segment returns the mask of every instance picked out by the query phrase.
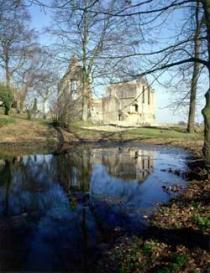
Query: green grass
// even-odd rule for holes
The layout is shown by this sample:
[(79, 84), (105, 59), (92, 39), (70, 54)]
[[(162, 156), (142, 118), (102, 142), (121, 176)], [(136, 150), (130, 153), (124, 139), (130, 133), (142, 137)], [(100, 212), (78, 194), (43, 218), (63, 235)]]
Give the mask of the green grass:
[[(28, 120), (24, 115), (19, 115), (12, 113), (10, 116), (0, 115), (0, 143), (10, 143), (17, 144), (21, 146), (27, 143), (33, 143), (33, 146), (37, 144), (41, 146), (43, 145), (40, 143), (44, 143), (48, 146), (54, 146), (58, 141), (56, 135), (56, 131), (51, 128), (48, 121), (41, 119)], [(24, 146), (22, 150), (25, 150)]]
[[(184, 129), (180, 127), (166, 128), (144, 127), (140, 128), (130, 129), (119, 131), (116, 127), (116, 131), (114, 127), (112, 131), (100, 130), (100, 126), (96, 130), (90, 127), (98, 127), (91, 122), (86, 122), (78, 121), (71, 124), (69, 131), (72, 135), (73, 139), (79, 139), (85, 141), (96, 141), (100, 140), (111, 141), (140, 141), (147, 140), (164, 142), (177, 141), (183, 142), (188, 141), (194, 141), (203, 139), (203, 134), (199, 133), (189, 134)], [(26, 114), (19, 114), (13, 113), (9, 116), (0, 115), (0, 127), (7, 125), (16, 123), (17, 126), (22, 124), (22, 121), (27, 121), (30, 123), (34, 123), (34, 125), (41, 126), (47, 128), (52, 123), (48, 120), (40, 119), (33, 119), (30, 121), (27, 120)], [(14, 134), (11, 130), (11, 136)]]
[(39, 123), (41, 125), (45, 126), (49, 126), (51, 122), (49, 120), (38, 118), (40, 119), (32, 119), (32, 121)]
[(84, 124), (82, 125), (83, 129), (78, 123), (77, 125), (75, 125), (70, 128), (70, 132), (74, 133), (76, 135), (80, 138), (89, 139), (97, 139), (124, 140), (132, 140), (155, 139), (160, 139), (165, 140), (169, 139), (178, 140), (202, 140), (202, 137), (203, 139), (202, 133), (198, 133), (190, 134), (183, 130), (184, 129), (176, 128), (171, 128), (167, 129), (163, 128), (143, 128), (145, 127), (135, 129), (131, 129), (124, 131), (109, 132), (105, 131), (95, 130), (91, 129), (91, 124), (85, 125), (85, 127), (86, 127), (90, 127), (90, 128), (84, 128)]
[(13, 118), (9, 116), (0, 116), (0, 127), (11, 124), (15, 124), (16, 122), (17, 121)]
[(96, 126), (90, 121), (85, 121), (87, 122), (81, 121), (76, 121), (71, 124), (71, 128), (76, 128), (87, 127)]
[(27, 115), (25, 114), (20, 114), (12, 113), (8, 116), (3, 115), (5, 114), (0, 113), (0, 126), (8, 125), (11, 124), (20, 123), (21, 121), (25, 121), (32, 122), (45, 126), (49, 126), (50, 123), (49, 120), (44, 119), (40, 118), (28, 120)]
[(144, 138), (144, 137), (149, 138), (160, 138), (164, 139), (171, 138), (184, 139), (182, 138), (193, 139), (199, 139), (203, 136), (200, 134), (190, 134), (186, 132), (171, 128), (170, 129), (152, 128), (139, 128), (137, 129), (129, 130), (125, 132), (123, 132), (123, 136), (132, 137), (140, 137), (140, 136)]
[(181, 271), (186, 265), (188, 259), (187, 255), (178, 253), (173, 253), (171, 257), (171, 261), (169, 265), (167, 266), (165, 266), (157, 270), (157, 273), (177, 273), (181, 272)]
[(201, 229), (205, 229), (210, 228), (210, 218), (208, 217), (203, 216), (199, 215), (195, 215), (193, 216), (193, 220)]

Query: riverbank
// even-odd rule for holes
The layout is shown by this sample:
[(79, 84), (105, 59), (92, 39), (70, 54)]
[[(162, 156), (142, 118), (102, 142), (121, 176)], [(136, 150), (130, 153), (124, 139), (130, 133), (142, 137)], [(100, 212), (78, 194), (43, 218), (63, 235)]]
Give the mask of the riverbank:
[(150, 227), (144, 235), (139, 237), (135, 236), (130, 237), (126, 236), (122, 237), (115, 242), (114, 246), (107, 251), (98, 265), (98, 272), (108, 273), (115, 273), (119, 272), (124, 273), (189, 273), (207, 273), (210, 269), (210, 219), (209, 215), (210, 207), (210, 181), (194, 181), (190, 182), (188, 188), (179, 198), (172, 200), (169, 204), (160, 206), (159, 210), (149, 219)]
[(148, 127), (136, 128), (123, 128), (123, 130), (119, 128), (112, 128), (111, 131), (109, 126), (106, 132), (103, 125), (100, 131), (100, 125), (97, 129), (91, 126), (84, 128), (78, 125), (73, 127), (68, 131), (63, 130), (59, 129), (61, 137), (64, 143), (69, 144), (67, 143), (83, 142), (81, 143), (108, 142), (118, 142), (122, 143), (129, 142), (137, 142), (145, 144), (149, 144), (171, 146), (187, 149), (193, 152), (197, 157), (201, 157), (201, 152), (203, 144), (203, 138), (202, 133), (198, 133), (190, 134), (186, 132), (186, 130), (177, 127), (169, 128), (152, 128)]
[(39, 144), (43, 145), (44, 143), (46, 144), (57, 143), (58, 139), (56, 131), (47, 121), (40, 119), (33, 120), (29, 120), (23, 115), (12, 115), (10, 116), (0, 115), (0, 144), (10, 144), (24, 145), (28, 143), (34, 144), (36, 146)]
[(29, 120), (23, 115), (12, 115), (8, 117), (0, 114), (0, 149), (1, 151), (3, 146), (10, 154), (10, 150), (12, 150), (14, 154), (16, 148), (19, 152), (21, 149), (21, 154), (33, 152), (42, 149), (56, 150), (62, 146), (67, 147), (70, 145), (77, 143), (89, 143), (113, 142), (117, 143), (138, 142), (145, 144), (168, 145), (187, 149), (193, 152), (195, 156), (200, 157), (203, 143), (202, 133), (188, 134), (184, 129), (179, 127), (167, 128), (117, 128), (114, 126), (94, 126), (91, 124), (78, 123), (72, 124), (71, 128), (67, 131), (60, 128), (55, 128), (48, 122), (44, 120)]

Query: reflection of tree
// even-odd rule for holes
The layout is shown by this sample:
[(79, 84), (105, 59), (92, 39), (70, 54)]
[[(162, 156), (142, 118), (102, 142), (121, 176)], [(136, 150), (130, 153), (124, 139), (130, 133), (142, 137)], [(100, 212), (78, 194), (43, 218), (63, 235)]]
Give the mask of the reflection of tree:
[(0, 170), (1, 183), (3, 183), (5, 188), (5, 192), (4, 207), (4, 212), (5, 216), (8, 216), (9, 212), (9, 197), (11, 181), (12, 177), (11, 172), (11, 161), (7, 160), (5, 160), (5, 162), (4, 166), (2, 170)]
[[(5, 220), (9, 223), (6, 229), (11, 227), (13, 234), (18, 230), (27, 230), (32, 238), (36, 240), (44, 241), (52, 250), (56, 246), (60, 247), (61, 261), (63, 258), (63, 254), (67, 255), (66, 251), (63, 247), (67, 240), (74, 243), (78, 243), (78, 249), (71, 249), (71, 243), (69, 244), (70, 252), (73, 257), (70, 262), (74, 267), (74, 262), (79, 258), (79, 266), (83, 268), (87, 268), (90, 261), (89, 247), (92, 246), (92, 237), (90, 237), (91, 223), (90, 218), (91, 216), (86, 201), (86, 194), (89, 190), (90, 174), (91, 170), (90, 159), (90, 149), (71, 152), (53, 156), (49, 155), (44, 155), (18, 157), (13, 160), (7, 160), (1, 163), (0, 172), (1, 181), (0, 190), (0, 200), (1, 208), (0, 213), (4, 210), (9, 217)], [(26, 255), (22, 250), (26, 245), (24, 234), (18, 234), (17, 236), (20, 242), (16, 245), (15, 237), (14, 239), (9, 232), (4, 237), (6, 243), (2, 243), (2, 236), (0, 236), (0, 244), (3, 250), (8, 248), (11, 254), (9, 258), (9, 262), (14, 261), (16, 256), (19, 258), (19, 253)], [(66, 195), (63, 189), (67, 189), (70, 194), (70, 202), (74, 197), (76, 204), (75, 210), (70, 209)], [(50, 240), (46, 243), (44, 238), (48, 237), (57, 236), (56, 239), (59, 243)], [(6, 260), (1, 261), (1, 268), (6, 268), (8, 264)], [(20, 268), (24, 262), (20, 261), (16, 268)], [(35, 232), (39, 239), (37, 239), (35, 235), (29, 232)], [(18, 251), (13, 251), (13, 244)], [(12, 262), (8, 267), (12, 268)], [(60, 230), (67, 230), (67, 232), (63, 232)], [(56, 259), (58, 259), (56, 249)], [(41, 232), (44, 228), (44, 234)], [(76, 255), (75, 251), (79, 252)], [(7, 245), (5, 244), (10, 241)]]
[[(21, 229), (26, 225), (27, 231), (35, 227), (37, 238), (33, 237), (38, 243), (43, 241), (50, 248), (57, 259), (63, 261), (63, 254), (72, 255), (69, 264), (73, 265), (79, 261), (79, 265), (88, 272), (90, 263), (90, 256), (95, 254), (89, 250), (95, 248), (95, 241), (101, 240), (104, 241), (110, 240), (110, 230), (112, 230), (117, 226), (134, 226), (133, 223), (139, 226), (139, 222), (133, 218), (129, 213), (131, 207), (133, 212), (134, 205), (140, 204), (141, 198), (141, 185), (134, 181), (134, 183), (125, 183), (122, 181), (116, 181), (115, 177), (119, 177), (127, 180), (132, 179), (139, 179), (140, 175), (147, 176), (153, 165), (153, 153), (149, 153), (143, 152), (137, 148), (102, 148), (94, 149), (87, 147), (75, 147), (63, 153), (52, 155), (43, 155), (16, 157), (14, 160), (6, 161), (1, 165), (0, 170), (1, 183), (0, 188), (0, 200), (5, 206), (4, 210), (8, 216), (18, 216), (18, 220), (24, 217), (24, 223)], [(96, 198), (95, 191), (101, 193), (108, 197), (104, 199)], [(92, 166), (98, 163), (106, 168), (96, 165), (92, 176)], [(18, 247), (26, 247), (21, 239)], [(69, 246), (68, 251), (63, 248), (67, 242)], [(92, 195), (89, 199), (90, 183)], [(13, 240), (8, 248), (12, 249)], [(127, 211), (125, 205), (131, 205)], [(35, 254), (31, 253), (32, 260)], [(61, 258), (57, 257), (59, 252)], [(52, 237), (56, 239), (51, 240)]]
[(63, 186), (67, 192), (75, 192), (79, 191), (84, 193), (89, 191), (89, 185), (91, 172), (90, 155), (90, 149), (79, 149), (79, 148), (75, 150), (77, 151), (71, 150), (67, 152), (59, 155), (54, 158), (54, 163), (55, 167), (57, 170), (57, 176), (59, 181)]
[[(18, 179), (19, 186), (21, 186), (22, 190), (31, 192), (35, 193), (38, 192), (45, 191), (48, 186), (47, 181), (49, 181), (53, 178), (54, 174), (53, 170), (51, 167), (51, 162), (44, 156), (29, 156), (25, 157), (21, 157), (15, 162), (13, 175), (15, 177)], [(41, 178), (45, 176), (47, 177), (47, 178), (45, 182), (47, 183), (42, 183), (44, 179)], [(20, 177), (19, 179), (17, 178)]]
[(91, 170), (90, 159), (90, 152), (89, 148), (84, 150), (70, 151), (64, 154), (59, 155), (54, 158), (54, 163), (58, 171), (57, 173), (60, 184), (62, 184), (66, 191), (71, 194), (70, 198), (70, 202), (71, 208), (76, 209), (78, 202), (82, 202), (83, 206), (81, 210), (81, 216), (80, 223), (82, 238), (82, 246), (83, 252), (82, 261), (82, 268), (88, 268), (88, 255), (87, 251), (88, 247), (88, 240), (87, 219), (88, 215), (87, 214), (87, 208), (85, 205), (85, 194), (79, 197), (83, 199), (78, 200), (72, 193), (79, 192), (85, 193), (89, 192), (89, 187)]
[[(34, 207), (35, 209), (37, 199), (35, 193), (38, 194), (49, 189), (50, 183), (59, 182), (67, 193), (80, 192), (86, 193), (89, 192), (89, 186), (91, 170), (90, 159), (90, 149), (71, 151), (59, 155), (51, 156), (45, 155), (47, 156), (36, 155), (38, 156), (17, 157), (11, 160), (5, 160), (1, 165), (0, 171), (1, 183), (1, 188), (5, 194), (4, 209), (5, 213), (8, 214), (9, 206), (9, 194), (11, 189), (14, 196), (20, 193), (20, 191), (27, 192), (30, 194), (30, 200), (31, 206), (34, 202)], [(21, 204), (21, 194), (17, 199)], [(77, 202), (75, 197), (75, 207)], [(24, 212), (24, 208), (22, 205), (22, 209)], [(85, 198), (85, 194), (84, 196), (81, 198)], [(15, 191), (13, 191), (15, 186)]]
[[(81, 149), (79, 148), (75, 150), (70, 150), (67, 152), (54, 157), (54, 165), (57, 170), (57, 175), (59, 182), (65, 189), (70, 195), (70, 202), (71, 208), (77, 209), (76, 208), (78, 202), (82, 202), (83, 206), (81, 209), (80, 228), (81, 226), (82, 242), (83, 255), (82, 258), (82, 268), (88, 269), (88, 245), (89, 237), (88, 239), (87, 221), (88, 215), (87, 208), (85, 205), (85, 200), (86, 196), (84, 193), (88, 193), (89, 191), (90, 178), (92, 169), (90, 160), (91, 158), (91, 153), (90, 149), (86, 148), (87, 149)], [(77, 200), (77, 196), (73, 194), (78, 192), (82, 192), (83, 194), (79, 195), (79, 200)]]
[[(19, 191), (14, 192), (13, 194), (19, 194), (20, 188), (24, 191), (35, 193), (46, 191), (50, 187), (50, 183), (55, 182), (59, 182), (68, 194), (71, 194), (70, 199), (72, 207), (76, 208), (78, 200), (85, 202), (89, 190), (93, 164), (99, 163), (105, 166), (109, 174), (115, 177), (122, 178), (126, 180), (132, 180), (136, 179), (142, 181), (152, 172), (154, 161), (152, 152), (146, 152), (136, 148), (104, 148), (92, 149), (88, 147), (75, 147), (61, 154), (51, 156), (51, 155), (43, 156), (39, 155), (23, 157), (17, 157), (12, 160), (5, 160), (5, 163), (2, 165), (0, 170), (1, 182), (4, 189), (5, 197), (5, 213), (8, 213), (9, 209), (9, 196), (12, 178), (14, 180), (13, 184), (18, 184)], [(31, 205), (34, 201), (34, 209), (36, 206), (36, 196), (31, 193)]]
[[(2, 194), (0, 198), (3, 198), (3, 211), (7, 216), (11, 216), (22, 213), (26, 211), (29, 213), (40, 209), (45, 206), (45, 197), (41, 194), (47, 191), (51, 188), (55, 173), (51, 165), (51, 159), (46, 156), (29, 156), (25, 157), (17, 157), (11, 160), (5, 160), (4, 167), (0, 169), (1, 185), (0, 189), (3, 194), (6, 194), (4, 199)], [(56, 202), (52, 198), (51, 202)], [(48, 205), (50, 206), (50, 199)]]

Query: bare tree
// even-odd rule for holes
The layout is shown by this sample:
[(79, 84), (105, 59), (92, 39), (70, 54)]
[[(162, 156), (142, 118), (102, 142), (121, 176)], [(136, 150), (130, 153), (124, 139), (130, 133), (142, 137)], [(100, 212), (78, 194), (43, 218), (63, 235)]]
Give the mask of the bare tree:
[[(50, 109), (50, 107), (57, 97), (57, 91), (58, 75), (54, 72), (46, 69), (42, 78), (39, 82), (36, 88), (36, 92), (39, 98), (40, 97), (41, 98), (42, 106), (43, 106), (42, 109), (44, 119), (46, 119), (46, 115), (47, 113)], [(48, 104), (48, 105), (45, 104), (49, 103)]]
[[(56, 10), (54, 18), (56, 22), (56, 27), (54, 31), (58, 38), (58, 42), (62, 53), (60, 57), (69, 59), (69, 55), (76, 54), (82, 64), (83, 76), (83, 107), (82, 119), (87, 120), (90, 116), (90, 109), (93, 83), (98, 81), (103, 78), (103, 80), (119, 72), (121, 64), (119, 60), (114, 60), (109, 57), (116, 53), (120, 50), (125, 53), (134, 52), (139, 42), (139, 37), (136, 38), (135, 34), (139, 36), (139, 30), (133, 19), (128, 22), (126, 18), (115, 18), (109, 15), (104, 15), (99, 12), (103, 10), (110, 11), (123, 7), (118, 1), (111, 0), (109, 1), (82, 0), (76, 1), (63, 1), (54, 1), (53, 8)], [(97, 12), (91, 12), (92, 7)], [(128, 28), (128, 23), (131, 26)], [(133, 35), (131, 35), (131, 29)]]
[[(187, 130), (189, 133), (193, 133), (195, 125), (196, 106), (199, 101), (199, 95), (203, 93), (202, 78), (204, 74), (203, 71), (203, 65), (197, 62), (193, 63), (186, 63), (185, 65), (179, 66), (175, 68), (175, 73), (172, 74), (167, 81), (163, 86), (170, 90), (173, 97), (168, 106), (176, 112), (178, 111), (184, 115), (188, 115)], [(196, 7), (192, 6), (191, 11), (189, 11), (189, 17), (192, 17), (192, 20), (189, 20), (189, 29), (186, 34), (189, 40), (191, 36), (193, 40), (191, 48), (188, 50), (191, 55), (198, 59), (200, 56), (200, 51), (202, 54), (201, 41), (199, 40), (202, 29), (203, 19), (203, 15), (199, 7), (200, 3), (198, 1), (195, 6)]]
[[(200, 72), (200, 64), (196, 61), (193, 65), (193, 70), (191, 83), (190, 94), (189, 110), (188, 121), (188, 128), (187, 128), (189, 133), (193, 133), (194, 131), (195, 122), (196, 104), (197, 88)], [(199, 7), (200, 3), (198, 1), (196, 5), (195, 20), (195, 25), (194, 44), (194, 57), (199, 60), (200, 54), (200, 39), (199, 41), (201, 29), (203, 21), (203, 19), (199, 17)]]
[(30, 17), (27, 11), (23, 6), (18, 4), (22, 1), (14, 1), (10, 0), (8, 1), (1, 1), (0, 6), (0, 66), (5, 75), (5, 80), (8, 87), (11, 83), (11, 80), (15, 72), (20, 69), (25, 61), (27, 49), (33, 42), (35, 35), (34, 31), (29, 28)]
[[(210, 23), (210, 0), (172, 0), (166, 2), (151, 0), (149, 1), (136, 2), (121, 10), (109, 12), (105, 11), (101, 11), (102, 14), (107, 14), (116, 17), (138, 17), (143, 30), (147, 35), (154, 31), (154, 25), (156, 21), (156, 29), (167, 25), (173, 14), (184, 13), (183, 20), (176, 21), (176, 29), (178, 30), (174, 36), (170, 38), (169, 44), (160, 48), (154, 47), (149, 51), (138, 52), (133, 55), (130, 54), (124, 55), (124, 58), (129, 58), (135, 56), (143, 56), (146, 58), (150, 58), (147, 63), (147, 65), (139, 75), (153, 74), (163, 70), (166, 71), (175, 67), (190, 63), (197, 63), (202, 65), (207, 69), (209, 85), (208, 90), (205, 95), (206, 100), (206, 104), (202, 111), (205, 126), (204, 135), (204, 141), (203, 152), (207, 167), (210, 167)], [(203, 26), (198, 40), (201, 44), (202, 51), (200, 52), (199, 56), (195, 56), (190, 53), (189, 49), (195, 41), (195, 37), (185, 36), (190, 31), (187, 27), (190, 19), (189, 13), (185, 13), (188, 11), (198, 3), (200, 3), (199, 8), (200, 13), (203, 14)], [(113, 56), (113, 58), (123, 58), (122, 53), (117, 56)], [(92, 12), (96, 12), (93, 9)]]
[[(41, 93), (40, 87), (44, 85), (44, 83), (48, 84), (51, 79), (51, 72), (49, 72), (49, 67), (51, 67), (51, 71), (53, 69), (51, 60), (51, 56), (47, 50), (38, 45), (28, 48), (24, 64), (15, 73), (13, 82), (16, 86), (15, 98), (16, 98), (18, 112), (22, 112), (24, 110), (25, 102), (26, 98), (39, 90)], [(55, 85), (55, 80), (54, 83)]]

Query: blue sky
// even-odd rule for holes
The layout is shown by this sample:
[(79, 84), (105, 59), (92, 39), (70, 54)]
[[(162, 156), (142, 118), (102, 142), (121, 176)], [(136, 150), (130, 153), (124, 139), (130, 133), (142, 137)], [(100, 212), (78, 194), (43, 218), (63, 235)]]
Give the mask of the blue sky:
[[(172, 90), (168, 90), (161, 85), (156, 82), (152, 85), (156, 93), (156, 117), (158, 122), (163, 123), (175, 123), (181, 121), (186, 121), (187, 113), (187, 109), (177, 110), (175, 111), (167, 106), (171, 104), (174, 98)], [(43, 28), (50, 27), (52, 21), (50, 13), (48, 10), (44, 10), (37, 6), (33, 6), (29, 8), (32, 19), (32, 27), (39, 31), (40, 35), (39, 42), (43, 45), (48, 45), (52, 44), (52, 38), (47, 33), (43, 33)], [(200, 99), (198, 103), (197, 109), (196, 118), (198, 122), (202, 122), (203, 120), (201, 113), (201, 109), (203, 108), (204, 103), (204, 99)], [(169, 31), (173, 32), (173, 28), (169, 26), (168, 30), (163, 35), (169, 35)], [(161, 78), (161, 83), (168, 79), (166, 75)]]

